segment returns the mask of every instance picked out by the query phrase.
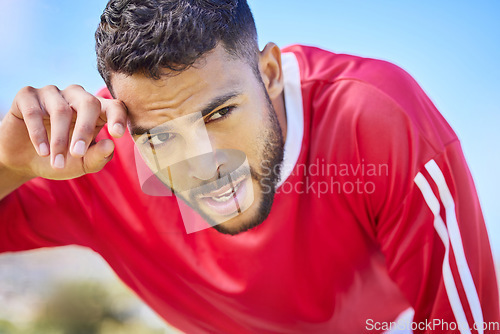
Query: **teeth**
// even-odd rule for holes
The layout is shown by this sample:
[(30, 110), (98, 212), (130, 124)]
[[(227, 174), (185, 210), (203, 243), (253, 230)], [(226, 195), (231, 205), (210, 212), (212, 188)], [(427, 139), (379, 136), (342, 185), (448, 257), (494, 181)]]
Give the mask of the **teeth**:
[(217, 196), (218, 197), (224, 197), (229, 195), (233, 193), (232, 192), (233, 188), (228, 189), (226, 192), (225, 192)]
[[(233, 198), (233, 190), (231, 187), (229, 190), (220, 195), (216, 197), (211, 197), (214, 201), (219, 202), (225, 202), (231, 198), (232, 196)], [(238, 190), (239, 186), (239, 184), (234, 188), (234, 192), (236, 192)]]
[(231, 195), (227, 195), (229, 196), (219, 197), (212, 197), (213, 200), (217, 202), (225, 202), (231, 198), (233, 196)]

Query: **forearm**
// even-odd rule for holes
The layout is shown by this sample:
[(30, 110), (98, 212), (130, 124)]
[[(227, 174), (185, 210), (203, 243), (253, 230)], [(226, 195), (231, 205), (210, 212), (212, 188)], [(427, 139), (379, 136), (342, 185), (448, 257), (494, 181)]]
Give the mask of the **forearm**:
[(0, 201), (9, 194), (15, 190), (23, 184), (31, 179), (31, 178), (20, 174), (9, 169), (0, 163)]

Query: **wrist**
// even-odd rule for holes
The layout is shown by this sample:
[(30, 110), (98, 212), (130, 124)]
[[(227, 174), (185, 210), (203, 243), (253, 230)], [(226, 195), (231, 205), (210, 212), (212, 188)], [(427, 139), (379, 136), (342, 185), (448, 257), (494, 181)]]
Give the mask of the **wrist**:
[(0, 161), (0, 200), (29, 180), (33, 179), (33, 177), (24, 174), (20, 172), (11, 169), (6, 166)]

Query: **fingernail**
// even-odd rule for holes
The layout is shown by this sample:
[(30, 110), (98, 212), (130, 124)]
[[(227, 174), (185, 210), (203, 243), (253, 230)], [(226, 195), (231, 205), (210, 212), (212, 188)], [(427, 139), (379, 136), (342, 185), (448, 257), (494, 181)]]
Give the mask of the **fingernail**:
[(119, 123), (115, 123), (113, 126), (113, 130), (116, 134), (120, 135), (120, 136), (124, 134), (124, 127)]
[(75, 154), (83, 156), (85, 154), (86, 148), (86, 143), (82, 140), (80, 140), (76, 142), (73, 148), (73, 151)]
[(49, 152), (48, 145), (45, 143), (41, 143), (39, 146), (39, 152), (41, 156), (45, 156), (49, 154)]
[(54, 163), (53, 164), (55, 168), (59, 168), (60, 169), (64, 168), (64, 156), (62, 154), (58, 154), (54, 159)]

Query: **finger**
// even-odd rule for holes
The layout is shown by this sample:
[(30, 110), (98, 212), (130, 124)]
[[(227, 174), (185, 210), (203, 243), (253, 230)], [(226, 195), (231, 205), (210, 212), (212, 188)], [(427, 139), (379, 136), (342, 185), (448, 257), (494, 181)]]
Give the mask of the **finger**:
[(42, 88), (39, 93), (41, 104), (50, 117), (50, 124), (51, 128), (50, 135), (50, 141), (51, 163), (53, 168), (64, 169), (68, 145), (70, 128), (72, 121), (74, 112), (66, 101), (62, 96), (58, 88), (54, 86), (47, 86)]
[(73, 109), (76, 111), (76, 121), (70, 144), (70, 152), (73, 156), (78, 157), (84, 156), (93, 138), (99, 116), (101, 113), (101, 104), (99, 100), (91, 94), (87, 92), (81, 86), (73, 85), (62, 91), (62, 95)]
[(101, 102), (102, 109), (105, 114), (107, 121), (108, 127), (108, 131), (112, 137), (118, 138), (122, 136), (125, 132), (127, 120), (127, 110), (125, 106), (122, 101), (114, 99), (105, 99), (98, 97)]
[(112, 140), (108, 139), (103, 139), (98, 142), (90, 147), (87, 152), (83, 159), (83, 168), (86, 173), (94, 173), (100, 171), (112, 158), (114, 150), (114, 144)]
[(32, 87), (26, 87), (21, 89), (14, 101), (13, 105), (12, 114), (17, 117), (23, 119), (27, 129), (31, 141), (38, 155), (43, 156), (49, 156), (49, 151), (48, 138), (43, 121), (44, 111), (40, 105), (36, 90)]

